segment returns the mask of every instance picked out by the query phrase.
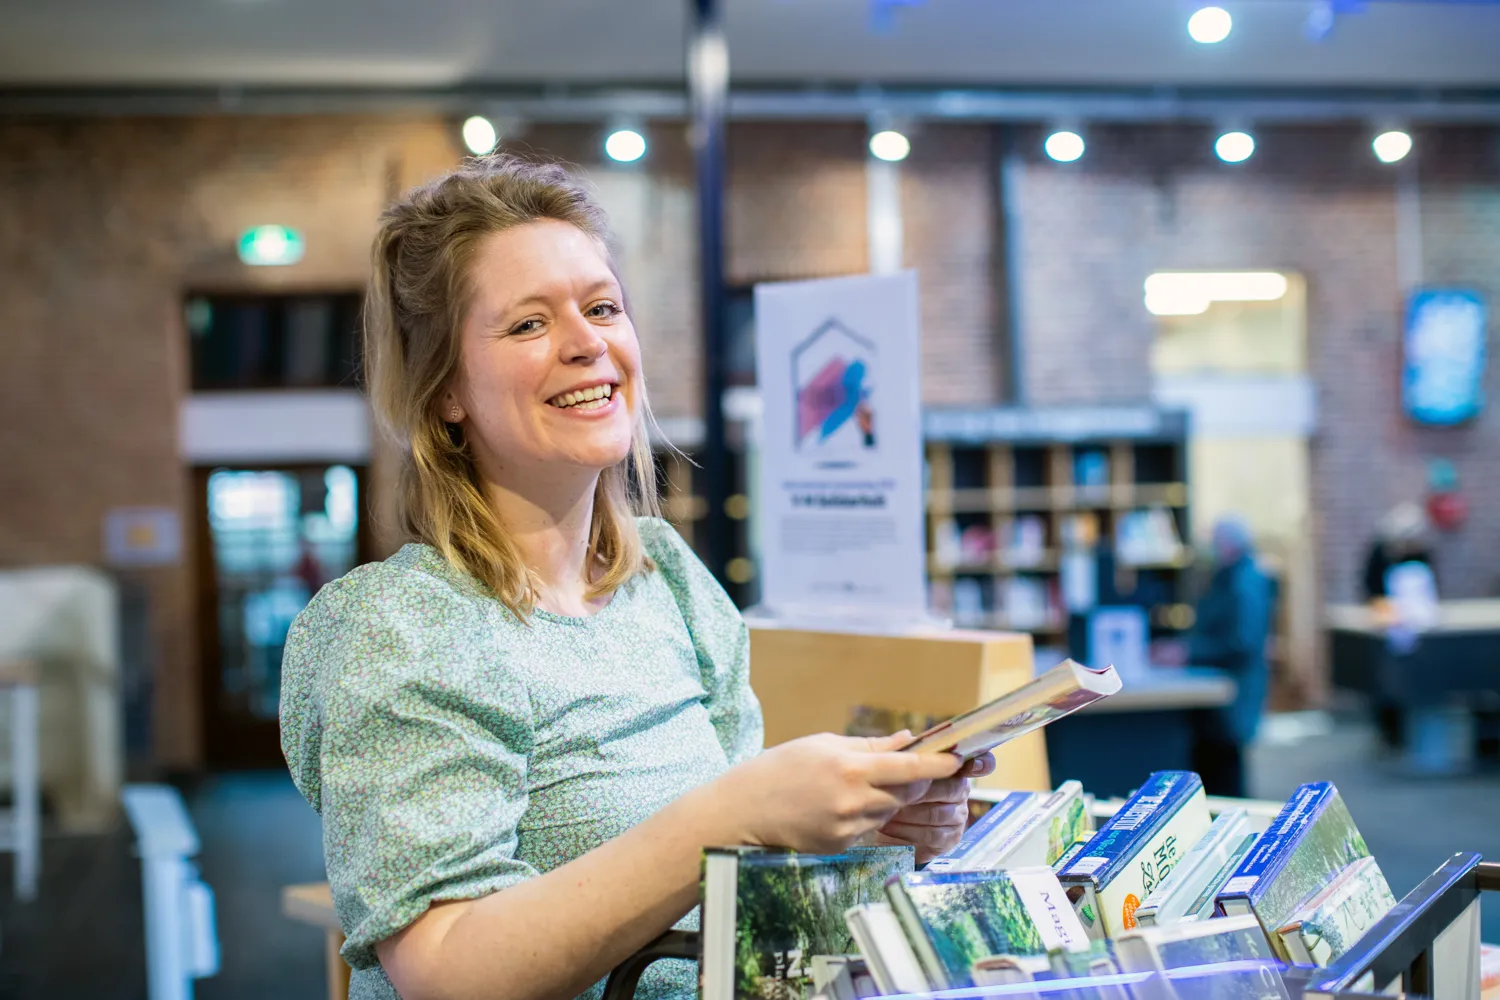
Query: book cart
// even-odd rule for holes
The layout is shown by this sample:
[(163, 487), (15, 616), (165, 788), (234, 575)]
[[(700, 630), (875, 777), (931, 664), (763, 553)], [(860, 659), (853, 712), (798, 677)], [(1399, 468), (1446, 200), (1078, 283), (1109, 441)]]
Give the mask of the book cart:
[[(969, 988), (919, 995), (923, 1000), (1022, 997), (1091, 1000), (1337, 1000), (1380, 996), (1429, 997), (1433, 1000), (1479, 1000), (1478, 966), (1480, 893), (1500, 890), (1500, 863), (1484, 862), (1478, 853), (1456, 853), (1400, 901), (1394, 909), (1372, 927), (1356, 945), (1327, 968), (1285, 967), (1278, 963), (1238, 962), (1165, 974), (1132, 973), (1066, 981)], [(606, 984), (602, 1000), (631, 1000), (640, 977), (651, 964), (662, 959), (698, 960), (701, 940), (697, 932), (671, 931), (652, 942), (614, 970)], [(1379, 992), (1372, 984), (1387, 984)]]

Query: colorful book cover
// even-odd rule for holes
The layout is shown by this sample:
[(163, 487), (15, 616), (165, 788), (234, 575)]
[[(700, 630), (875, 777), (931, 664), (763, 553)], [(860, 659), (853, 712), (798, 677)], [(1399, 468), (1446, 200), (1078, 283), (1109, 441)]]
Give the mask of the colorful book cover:
[(1062, 871), (1060, 878), (1065, 888), (1084, 890), (1075, 903), (1080, 916), (1093, 937), (1112, 937), (1136, 926), (1135, 911), (1146, 896), (1170, 874), (1180, 860), (1207, 832), (1211, 823), (1201, 780), (1193, 771), (1156, 771), (1103, 826), (1081, 853)]
[(1302, 902), (1333, 879), (1343, 869), (1371, 853), (1332, 782), (1313, 782), (1300, 786), (1228, 880), (1219, 896), (1219, 908), (1226, 914), (1253, 912), (1280, 949), (1281, 942), (1275, 931), (1286, 924)]
[(1324, 967), (1359, 941), (1365, 932), (1389, 912), (1397, 902), (1375, 859), (1370, 857), (1360, 859), (1346, 868), (1331, 882), (1308, 899), (1278, 932), (1292, 959)]
[(1015, 868), (1053, 865), (1078, 840), (1087, 836), (1092, 827), (1092, 818), (1087, 808), (1081, 783), (1072, 779), (1063, 783), (1025, 818), (997, 848), (980, 852), (976, 862), (978, 868)]
[[(842, 855), (809, 855), (753, 849), (715, 849), (705, 852), (703, 927), (702, 995), (707, 1000), (804, 1000), (812, 994), (814, 957), (850, 955), (857, 950), (845, 919), (847, 909), (882, 898), (886, 881), (913, 871), (915, 856), (909, 847), (855, 848)], [(716, 898), (725, 889), (732, 893), (732, 900)], [(732, 961), (732, 970), (720, 967), (725, 960)]]
[(975, 985), (974, 972), (977, 965), (991, 973), (1004, 964), (1033, 964), (1042, 970), (1048, 969), (1048, 951), (1087, 945), (1087, 935), (1073, 913), (1062, 888), (1049, 868), (1011, 870), (910, 874), (894, 880), (887, 886), (887, 896), (934, 988), (943, 989)]
[(960, 841), (950, 852), (929, 862), (923, 870), (931, 872), (965, 870), (980, 867), (977, 863), (992, 837), (1003, 837), (1013, 823), (1023, 819), (1025, 809), (1034, 803), (1038, 796), (1036, 792), (1011, 792), (994, 804), (967, 829)]

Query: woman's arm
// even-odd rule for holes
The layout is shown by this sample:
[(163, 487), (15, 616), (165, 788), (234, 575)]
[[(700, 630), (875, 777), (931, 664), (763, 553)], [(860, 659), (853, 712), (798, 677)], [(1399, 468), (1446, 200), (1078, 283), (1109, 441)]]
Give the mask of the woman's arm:
[(775, 844), (813, 852), (837, 851), (888, 822), (902, 807), (923, 797), (933, 781), (953, 776), (960, 763), (952, 756), (892, 752), (901, 739), (870, 740), (824, 735), (792, 741), (765, 752), (682, 797), (631, 830), (555, 870), (475, 900), (434, 905), (406, 929), (376, 945), (381, 965), (405, 1000), (566, 1000), (577, 995), (682, 917), (697, 902), (702, 849), (709, 845)]

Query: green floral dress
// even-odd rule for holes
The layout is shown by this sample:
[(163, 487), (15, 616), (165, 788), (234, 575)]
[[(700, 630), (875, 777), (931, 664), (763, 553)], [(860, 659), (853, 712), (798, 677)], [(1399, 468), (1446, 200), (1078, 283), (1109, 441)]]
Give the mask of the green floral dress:
[[(661, 521), (641, 519), (641, 538), (658, 569), (631, 581), (591, 618), (569, 618), (537, 610), (528, 622), (519, 621), (472, 578), (457, 572), (432, 547), (409, 543), (387, 561), (363, 566), (323, 588), (296, 620), (286, 642), (281, 709), (282, 745), (294, 781), (323, 819), (325, 857), (334, 903), (347, 937), (343, 955), (353, 969), (351, 1000), (394, 1000), (397, 994), (379, 966), (373, 945), (413, 922), (434, 901), (478, 898), (562, 865), (641, 822), (684, 793), (761, 750), (763, 721), (748, 678), (748, 634), (736, 608), (672, 527)], [(695, 991), (693, 965), (660, 961), (643, 977), (638, 997), (687, 998)]]

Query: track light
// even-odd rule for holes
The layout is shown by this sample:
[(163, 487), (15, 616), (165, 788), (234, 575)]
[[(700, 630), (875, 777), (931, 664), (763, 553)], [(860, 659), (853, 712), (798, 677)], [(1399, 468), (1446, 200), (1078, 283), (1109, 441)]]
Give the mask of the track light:
[(1405, 158), (1413, 149), (1413, 140), (1409, 133), (1401, 130), (1388, 130), (1375, 137), (1372, 143), (1374, 154), (1383, 163), (1395, 163)]
[(1082, 157), (1086, 149), (1086, 143), (1081, 135), (1072, 130), (1058, 130), (1050, 134), (1045, 141), (1044, 150), (1051, 159), (1060, 162), (1074, 162)]
[(495, 126), (488, 118), (476, 115), (469, 118), (463, 123), (461, 131), (463, 140), (467, 148), (475, 155), (483, 155), (492, 151), (497, 144), (498, 136)]
[(882, 161), (897, 162), (904, 160), (910, 153), (910, 142), (904, 134), (893, 129), (886, 129), (876, 132), (869, 138), (869, 149), (871, 154)]
[(1216, 155), (1223, 161), (1227, 163), (1239, 163), (1249, 159), (1255, 151), (1255, 140), (1248, 132), (1240, 131), (1229, 131), (1220, 135), (1215, 144)]
[(611, 132), (605, 141), (605, 151), (610, 158), (618, 162), (627, 163), (639, 160), (647, 150), (646, 138), (639, 132), (629, 128), (620, 128)]

